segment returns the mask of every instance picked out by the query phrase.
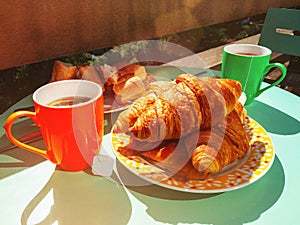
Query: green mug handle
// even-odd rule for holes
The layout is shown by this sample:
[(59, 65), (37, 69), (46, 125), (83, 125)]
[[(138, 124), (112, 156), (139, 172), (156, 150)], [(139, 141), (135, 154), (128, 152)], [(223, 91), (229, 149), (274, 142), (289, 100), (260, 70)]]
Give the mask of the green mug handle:
[(282, 82), (283, 79), (285, 78), (287, 71), (286, 67), (283, 64), (279, 63), (271, 63), (267, 65), (265, 69), (265, 73), (263, 74), (267, 74), (270, 70), (272, 68), (276, 67), (280, 69), (282, 73), (281, 77), (276, 81), (264, 88), (259, 90), (256, 95), (256, 97), (260, 95), (263, 92), (272, 87), (277, 85)]

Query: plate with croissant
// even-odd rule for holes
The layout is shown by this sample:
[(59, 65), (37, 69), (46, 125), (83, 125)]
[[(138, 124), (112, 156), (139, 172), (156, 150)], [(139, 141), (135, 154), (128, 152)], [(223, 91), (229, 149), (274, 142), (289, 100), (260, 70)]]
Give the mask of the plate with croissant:
[(109, 113), (123, 110), (129, 107), (133, 100), (134, 100), (141, 96), (145, 91), (146, 86), (153, 81), (157, 81), (156, 77), (146, 71), (145, 67), (141, 65), (122, 62), (115, 65), (110, 65), (106, 64), (102, 65), (91, 65), (77, 66), (57, 60), (54, 64), (51, 78), (51, 82), (70, 79), (83, 79), (92, 81), (97, 83), (104, 89), (104, 112)]
[(245, 187), (263, 177), (270, 168), (275, 158), (275, 153), (271, 139), (262, 126), (248, 116), (246, 110), (239, 100), (242, 93), (241, 84), (234, 80), (205, 77), (200, 78), (190, 74), (182, 74), (172, 81), (159, 81), (149, 84), (144, 94), (133, 102), (129, 108), (121, 112), (112, 129), (112, 147), (117, 159), (133, 173), (150, 182), (173, 190), (196, 193), (215, 193), (229, 191)]

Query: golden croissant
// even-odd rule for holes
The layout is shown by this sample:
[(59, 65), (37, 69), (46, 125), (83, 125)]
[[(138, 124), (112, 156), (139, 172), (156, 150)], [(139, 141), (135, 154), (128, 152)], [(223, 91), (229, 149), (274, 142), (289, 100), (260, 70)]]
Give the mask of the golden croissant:
[(212, 128), (195, 132), (185, 137), (182, 142), (174, 141), (165, 141), (155, 147), (155, 143), (148, 143), (146, 144), (137, 140), (133, 139), (128, 147), (132, 149), (140, 149), (135, 153), (145, 158), (151, 163), (172, 173), (172, 175), (193, 179), (206, 179), (210, 176), (219, 172), (226, 166), (240, 158), (242, 158), (247, 152), (249, 148), (249, 142), (245, 127), (241, 121), (243, 116), (237, 108), (238, 106), (226, 117), (226, 124), (224, 127), (220, 126), (212, 127)]
[[(192, 134), (185, 139), (185, 144), (187, 149), (193, 149), (192, 157), (191, 158), (193, 166), (198, 170), (202, 177), (206, 177), (219, 172), (226, 166), (240, 158), (244, 156), (247, 152), (249, 148), (249, 140), (246, 131), (245, 127), (242, 122), (241, 115), (236, 108), (226, 117), (226, 126), (219, 126)], [(193, 145), (194, 141), (197, 140), (196, 149)]]
[(155, 142), (165, 140), (177, 139), (187, 135), (196, 130), (209, 128), (215, 125), (224, 123), (224, 118), (232, 111), (242, 92), (241, 88), (241, 84), (237, 81), (225, 79), (219, 79), (207, 77), (199, 78), (190, 74), (182, 74), (175, 80), (171, 82), (167, 81), (160, 81), (149, 84), (144, 95), (135, 101), (130, 108), (122, 112), (119, 116), (115, 124), (115, 132), (123, 132), (133, 136), (140, 141)]

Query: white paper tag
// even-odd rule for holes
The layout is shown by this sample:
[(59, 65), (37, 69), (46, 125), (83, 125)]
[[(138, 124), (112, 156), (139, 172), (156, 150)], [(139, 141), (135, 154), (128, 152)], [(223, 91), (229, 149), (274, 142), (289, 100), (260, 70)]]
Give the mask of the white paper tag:
[(243, 105), (244, 105), (247, 99), (246, 95), (243, 91), (238, 101)]
[(99, 175), (107, 177), (111, 176), (112, 174), (113, 169), (114, 165), (114, 159), (111, 157), (107, 155), (104, 155), (100, 154), (96, 156), (95, 156), (93, 160), (92, 171), (94, 175)]

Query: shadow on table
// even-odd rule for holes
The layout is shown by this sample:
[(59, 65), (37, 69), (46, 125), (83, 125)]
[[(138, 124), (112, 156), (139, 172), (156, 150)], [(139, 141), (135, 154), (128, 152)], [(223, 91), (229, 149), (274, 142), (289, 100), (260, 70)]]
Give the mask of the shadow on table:
[(266, 131), (270, 132), (271, 133), (283, 135), (291, 135), (296, 134), (300, 132), (300, 122), (296, 119), (290, 116), (279, 110), (256, 100), (254, 102), (247, 106), (246, 107), (249, 116), (255, 120), (266, 129)]
[[(238, 225), (257, 220), (262, 213), (266, 211), (274, 205), (281, 195), (284, 189), (285, 179), (283, 168), (277, 156), (271, 168), (267, 174), (259, 180), (249, 186), (233, 191), (217, 194), (198, 194), (175, 191), (154, 185), (142, 186), (127, 186), (131, 191), (133, 195), (147, 206), (146, 212), (155, 220), (170, 224), (187, 223), (199, 223), (219, 225), (229, 224), (234, 225)], [(125, 174), (126, 180), (129, 174)]]
[[(1, 185), (5, 186), (5, 182), (15, 180), (15, 184), (19, 186), (20, 190), (17, 195), (13, 192), (11, 205), (7, 206), (9, 208), (18, 207), (13, 201), (18, 201), (17, 196), (21, 194), (26, 194), (25, 199), (29, 199), (29, 203), (25, 205), (25, 209), (21, 212), (22, 216), (20, 219), (20, 224), (34, 224), (45, 225), (57, 223), (61, 225), (78, 224), (86, 224), (90, 225), (103, 224), (119, 224), (127, 224), (130, 218), (132, 209), (130, 200), (128, 199), (128, 195), (124, 187), (106, 178), (93, 176), (89, 170), (78, 172), (67, 172), (61, 170), (53, 164), (48, 162), (54, 167), (50, 174), (46, 168), (40, 168), (40, 164), (49, 163), (42, 157), (36, 154), (17, 148), (15, 148), (0, 155), (0, 179), (4, 180)], [(42, 147), (44, 143), (40, 141), (34, 144)], [(38, 185), (41, 181), (46, 182), (42, 186)], [(3, 179), (8, 176), (11, 179)], [(32, 173), (27, 171), (32, 169)]]
[[(46, 160), (45, 158), (34, 153), (15, 147), (15, 148), (8, 151), (6, 151), (0, 154), (0, 179), (13, 175), (27, 168), (31, 167), (40, 163)], [(44, 148), (44, 144), (42, 141), (38, 141), (33, 144), (35, 147)]]
[[(43, 225), (53, 224), (56, 222), (61, 225), (78, 224), (89, 224), (87, 225), (106, 224), (108, 225), (113, 224), (127, 224), (131, 215), (131, 204), (127, 194), (124, 188), (114, 182), (102, 177), (96, 177), (91, 175), (86, 172), (69, 172), (61, 171), (56, 169), (47, 183), (37, 195), (31, 200), (22, 213), (21, 224), (36, 224)], [(48, 213), (45, 215), (40, 215), (42, 211), (42, 214)]]

